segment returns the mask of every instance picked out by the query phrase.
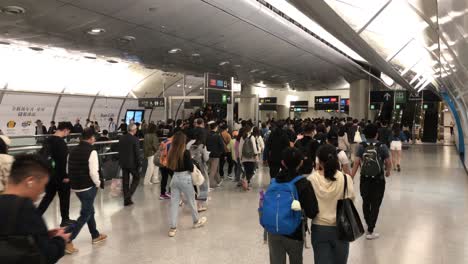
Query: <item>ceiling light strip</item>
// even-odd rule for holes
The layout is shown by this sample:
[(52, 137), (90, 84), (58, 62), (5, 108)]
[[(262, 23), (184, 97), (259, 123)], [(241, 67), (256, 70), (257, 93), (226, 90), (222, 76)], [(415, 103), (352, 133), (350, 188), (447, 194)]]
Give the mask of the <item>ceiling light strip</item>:
[(351, 60), (355, 60), (353, 58), (336, 47), (327, 41), (310, 30), (306, 27), (301, 24), (278, 9), (276, 8), (272, 5), (264, 0), (256, 0), (256, 1), (269, 9), (286, 20), (298, 27), (302, 30), (331, 48), (338, 52), (346, 57)]

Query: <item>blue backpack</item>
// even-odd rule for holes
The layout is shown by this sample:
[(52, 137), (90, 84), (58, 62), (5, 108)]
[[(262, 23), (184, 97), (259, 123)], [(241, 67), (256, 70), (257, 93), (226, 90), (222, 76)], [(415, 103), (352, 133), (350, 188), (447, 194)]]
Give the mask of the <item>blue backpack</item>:
[(271, 234), (290, 235), (295, 232), (302, 222), (302, 211), (293, 211), (291, 207), (293, 200), (299, 200), (297, 189), (295, 183), (303, 178), (303, 176), (298, 176), (291, 181), (283, 183), (279, 183), (274, 179), (273, 179), (264, 196), (263, 201), (263, 206), (259, 208), (260, 218), (260, 224)]

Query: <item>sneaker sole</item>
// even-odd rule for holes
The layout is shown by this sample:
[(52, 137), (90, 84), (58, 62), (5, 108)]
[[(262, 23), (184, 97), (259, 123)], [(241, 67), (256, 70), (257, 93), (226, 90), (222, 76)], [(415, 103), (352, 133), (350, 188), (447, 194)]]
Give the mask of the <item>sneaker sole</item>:
[(197, 224), (192, 227), (195, 229), (200, 228), (204, 226), (206, 224), (207, 220), (206, 218), (203, 223)]

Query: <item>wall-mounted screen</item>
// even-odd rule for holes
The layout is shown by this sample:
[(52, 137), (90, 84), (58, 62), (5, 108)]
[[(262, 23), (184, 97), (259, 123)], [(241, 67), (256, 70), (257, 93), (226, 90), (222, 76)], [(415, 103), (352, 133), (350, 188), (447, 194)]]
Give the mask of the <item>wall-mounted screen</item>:
[(341, 98), (340, 101), (340, 112), (343, 113), (349, 113), (349, 111), (350, 99), (348, 98)]
[(315, 97), (314, 106), (315, 110), (339, 110), (340, 101), (340, 97), (338, 96), (317, 96)]
[(277, 104), (277, 97), (265, 97), (263, 98), (259, 98), (259, 104)]
[(144, 110), (128, 110), (126, 111), (125, 120), (128, 125), (132, 120), (136, 123), (142, 123), (144, 116)]
[(277, 111), (277, 104), (260, 104), (259, 106), (259, 110), (262, 111)]

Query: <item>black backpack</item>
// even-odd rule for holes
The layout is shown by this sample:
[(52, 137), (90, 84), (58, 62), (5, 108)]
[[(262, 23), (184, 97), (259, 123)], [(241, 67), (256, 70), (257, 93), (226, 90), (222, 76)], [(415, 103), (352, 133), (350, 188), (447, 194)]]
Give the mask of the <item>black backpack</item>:
[(19, 211), (23, 206), (26, 200), (25, 198), (19, 198), (12, 207), (12, 211), (6, 226), (0, 227), (0, 259), (2, 264), (45, 264), (45, 260), (40, 251), (33, 236), (31, 235), (15, 235), (11, 233), (15, 228)]
[(362, 159), (361, 176), (368, 178), (383, 178), (384, 174), (384, 163), (379, 153), (379, 148), (381, 147), (381, 143), (362, 143), (363, 148), (364, 146), (364, 151)]

